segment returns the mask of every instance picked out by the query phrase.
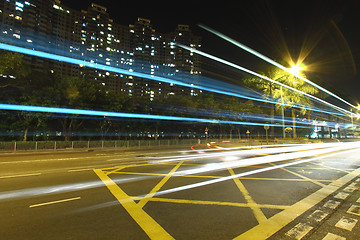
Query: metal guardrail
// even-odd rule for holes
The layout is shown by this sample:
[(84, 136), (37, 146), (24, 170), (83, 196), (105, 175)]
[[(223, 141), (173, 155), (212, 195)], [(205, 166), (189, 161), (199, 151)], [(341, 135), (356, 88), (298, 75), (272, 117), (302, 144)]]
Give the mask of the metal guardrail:
[[(86, 141), (28, 141), (0, 142), (0, 151), (3, 152), (33, 151), (39, 151), (50, 150), (54, 151), (65, 150), (97, 149), (112, 148), (116, 149), (119, 148), (127, 149), (134, 148), (158, 148), (168, 146), (193, 145), (199, 143), (199, 139), (161, 139), (155, 140), (120, 140)], [(202, 142), (204, 143), (204, 139)]]
[(156, 148), (160, 148), (169, 146), (190, 146), (201, 143), (212, 142), (234, 142), (246, 145), (255, 145), (278, 144), (301, 143), (323, 142), (325, 140), (332, 142), (333, 141), (340, 141), (336, 139), (272, 139), (267, 142), (266, 140), (261, 138), (259, 139), (205, 139), (206, 138), (199, 139), (195, 138), (193, 139), (165, 139), (131, 140), (107, 140), (85, 141), (24, 141), (0, 142), (0, 152), (42, 151), (80, 150), (101, 149), (107, 148), (108, 149), (133, 149)]

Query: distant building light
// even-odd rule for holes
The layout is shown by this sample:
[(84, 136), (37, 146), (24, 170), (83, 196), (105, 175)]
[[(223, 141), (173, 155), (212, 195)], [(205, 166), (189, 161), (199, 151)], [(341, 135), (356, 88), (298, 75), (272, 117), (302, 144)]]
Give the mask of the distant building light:
[(24, 4), (19, 2), (15, 2), (15, 5), (21, 8), (25, 7), (24, 6)]

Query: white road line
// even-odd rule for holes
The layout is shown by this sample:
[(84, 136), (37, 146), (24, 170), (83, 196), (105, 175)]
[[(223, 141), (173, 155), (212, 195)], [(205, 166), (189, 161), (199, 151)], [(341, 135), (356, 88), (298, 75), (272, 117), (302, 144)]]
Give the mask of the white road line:
[(294, 238), (298, 240), (302, 239), (305, 235), (313, 229), (314, 228), (309, 225), (304, 223), (299, 223), (287, 232), (286, 235), (290, 237)]
[(321, 240), (346, 240), (346, 238), (344, 237), (342, 237), (338, 235), (330, 233), (329, 233)]
[(329, 214), (325, 212), (320, 210), (317, 210), (315, 211), (309, 216), (308, 217), (309, 219), (313, 219), (314, 220), (317, 222), (320, 222)]
[(74, 197), (76, 198), (72, 198), (60, 200), (48, 202), (42, 203), (31, 205), (28, 207), (31, 208), (38, 207), (48, 205), (60, 203), (65, 202), (76, 200), (78, 200), (82, 197)]
[(358, 189), (350, 186), (347, 186), (347, 187), (343, 189), (345, 191), (351, 193), (355, 191), (356, 190)]
[(76, 169), (68, 170), (68, 172), (74, 172), (87, 171), (95, 169), (93, 168), (86, 168), (82, 169)]
[(41, 173), (32, 173), (30, 174), (26, 174), (12, 175), (4, 176), (0, 176), (0, 179), (12, 178), (21, 177), (34, 176), (41, 175)]
[(337, 208), (339, 206), (340, 202), (332, 200), (330, 200), (324, 204), (323, 207), (333, 209)]
[(355, 226), (358, 221), (359, 220), (347, 217), (343, 216), (345, 217), (343, 217), (337, 222), (335, 226), (342, 229), (350, 231), (352, 231), (352, 230)]
[(360, 206), (358, 205), (352, 205), (347, 211), (347, 213), (353, 214), (359, 216), (360, 216)]
[(341, 200), (345, 200), (349, 195), (348, 193), (340, 192), (338, 194), (334, 196), (334, 198), (341, 199)]

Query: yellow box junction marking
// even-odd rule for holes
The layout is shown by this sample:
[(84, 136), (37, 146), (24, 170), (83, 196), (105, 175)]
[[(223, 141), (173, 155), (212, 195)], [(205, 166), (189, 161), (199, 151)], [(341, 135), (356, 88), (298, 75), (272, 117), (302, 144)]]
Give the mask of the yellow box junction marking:
[[(255, 217), (260, 224), (237, 237), (234, 239), (266, 239), (278, 231), (304, 212), (312, 207), (341, 187), (360, 173), (360, 169), (356, 170), (341, 178), (334, 181), (330, 180), (314, 180), (289, 170), (289, 172), (302, 178), (300, 179), (254, 178), (248, 177), (232, 178), (247, 202), (245, 203), (230, 202), (197, 200), (175, 199), (154, 197), (157, 192), (165, 185), (172, 176), (181, 177), (221, 178), (224, 176), (179, 175), (175, 173), (178, 169), (186, 160), (178, 162), (134, 164), (123, 166), (93, 170), (104, 183), (119, 202), (144, 231), (151, 239), (173, 239), (173, 237), (168, 233), (150, 216), (142, 209), (149, 201), (156, 202), (163, 202), (185, 204), (212, 205), (242, 207), (247, 207), (251, 209)], [(323, 188), (291, 206), (264, 204), (257, 204), (252, 198), (240, 179), (290, 181), (309, 181), (323, 187)], [(113, 182), (109, 176), (111, 174), (132, 174), (137, 175), (160, 176), (164, 177), (145, 197), (133, 197), (126, 194), (117, 184)], [(159, 164), (168, 165), (173, 167), (169, 173), (151, 173), (131, 172), (121, 171), (125, 168), (137, 167), (142, 166), (158, 165)], [(268, 219), (267, 219), (260, 208), (279, 209), (284, 210)], [(229, 174), (236, 175), (232, 168), (228, 168)], [(329, 186), (319, 182), (330, 182)], [(135, 204), (134, 200), (139, 200), (139, 203)]]
[(309, 209), (317, 204), (350, 181), (355, 178), (360, 174), (360, 168), (359, 168), (340, 178), (298, 202), (294, 204), (290, 207), (275, 215), (263, 222), (244, 233), (233, 239), (240, 240), (247, 239), (256, 240), (262, 240), (268, 238), (277, 232), (282, 228)]
[(168, 233), (152, 218), (139, 206), (115, 183), (100, 169), (95, 169), (94, 171), (107, 187), (129, 214), (137, 223), (143, 230), (151, 239), (175, 239)]
[[(249, 206), (253, 212), (255, 217), (259, 223), (260, 223), (266, 220), (267, 219), (263, 213), (260, 208), (255, 202), (252, 198), (247, 190), (240, 180), (237, 178), (233, 178), (233, 180), (237, 186), (240, 191), (243, 195), (246, 201), (248, 202)], [(233, 176), (235, 175), (235, 174), (233, 170), (234, 169), (228, 168), (229, 173)]]
[[(300, 174), (285, 168), (281, 168), (279, 169), (283, 169), (282, 170), (294, 175), (299, 177), (307, 181), (309, 181), (321, 187), (327, 186), (326, 185), (321, 183), (316, 180), (314, 180)], [(273, 163), (269, 163), (270, 165), (275, 166), (277, 166)]]
[(169, 180), (171, 176), (181, 165), (184, 161), (180, 161), (163, 179), (150, 191), (150, 193), (145, 196), (145, 198), (139, 201), (138, 206), (141, 208), (143, 208), (146, 203), (154, 196), (157, 191), (159, 191), (162, 186)]

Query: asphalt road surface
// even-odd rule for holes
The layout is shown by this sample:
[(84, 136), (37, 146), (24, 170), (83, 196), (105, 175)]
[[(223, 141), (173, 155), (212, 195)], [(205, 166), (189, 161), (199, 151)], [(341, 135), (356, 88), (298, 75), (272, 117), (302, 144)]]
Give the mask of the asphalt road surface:
[(240, 147), (233, 143), (222, 142), (205, 144), (185, 147), (181, 150), (162, 149), (138, 151), (112, 151), (6, 154), (0, 155), (0, 239), (187, 239), (357, 239), (360, 234), (360, 143), (341, 143), (290, 145), (251, 147)]

